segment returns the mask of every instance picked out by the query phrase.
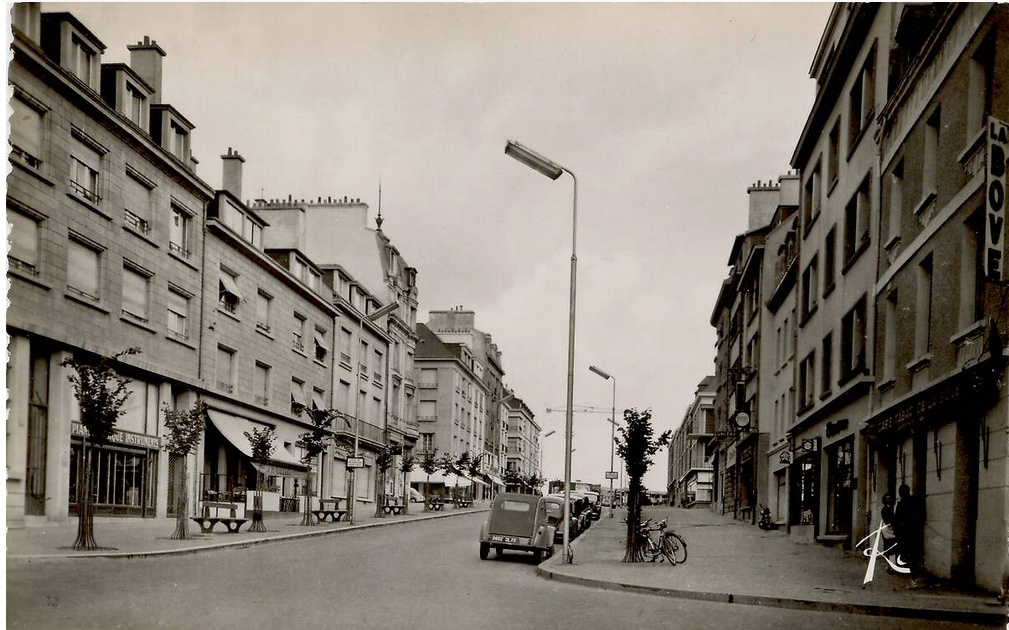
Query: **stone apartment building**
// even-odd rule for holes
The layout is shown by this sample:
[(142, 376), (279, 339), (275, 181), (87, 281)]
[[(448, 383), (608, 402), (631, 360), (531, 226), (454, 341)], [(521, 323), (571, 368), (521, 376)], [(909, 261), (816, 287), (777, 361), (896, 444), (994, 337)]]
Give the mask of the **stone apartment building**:
[(708, 507), (712, 501), (713, 477), (714, 473), (710, 460), (705, 451), (706, 444), (714, 432), (715, 375), (706, 377), (699, 383), (681, 424), (674, 433), (668, 449), (667, 480), (667, 498), (671, 505), (686, 507)]
[[(270, 247), (295, 248), (310, 260), (317, 261), (325, 283), (331, 286), (335, 305), (340, 311), (339, 338), (340, 360), (334, 369), (335, 408), (354, 414), (355, 397), (360, 398), (361, 419), (379, 428), (383, 439), (367, 441), (368, 457), (373, 457), (380, 445), (390, 444), (395, 452), (393, 469), (398, 467), (403, 456), (414, 453), (419, 434), (414, 359), (418, 337), (415, 330), (418, 304), (417, 270), (409, 265), (382, 229), (383, 220), (379, 206), (375, 229), (368, 226), (368, 205), (352, 198), (295, 199), (289, 195), (288, 199), (256, 199), (251, 207), (270, 222), (272, 228), (266, 238)], [(394, 303), (399, 306), (377, 325), (367, 317), (372, 311)], [(402, 496), (402, 482), (400, 475), (391, 475), (386, 481), (385, 493)], [(352, 374), (362, 365), (368, 377)], [(359, 352), (364, 359), (353, 359)], [(345, 464), (341, 461), (335, 463), (337, 468)]]
[(195, 174), (196, 162), (188, 151), (193, 125), (161, 98), (160, 46), (146, 39), (131, 48), (131, 64), (101, 64), (104, 44), (70, 13), (42, 13), (38, 4), (20, 3), (13, 6), (13, 58), (9, 66), (8, 85), (13, 90), (6, 219), (13, 226), (8, 256), (9, 308), (7, 312), (9, 413), (7, 423), (7, 523), (14, 526), (63, 519), (76, 511), (78, 466), (81, 460), (83, 433), (72, 389), (61, 361), (78, 352), (109, 356), (133, 346), (143, 350), (116, 365), (119, 375), (132, 379), (128, 404), (109, 445), (96, 451), (101, 476), (95, 492), (98, 514), (146, 517), (167, 515), (170, 503), (170, 462), (162, 442), (161, 405), (187, 406), (205, 382), (201, 370), (203, 211), (215, 192)]
[[(263, 509), (269, 511), (292, 510), (305, 496), (306, 471), (298, 438), (312, 427), (302, 408), (329, 409), (333, 407), (334, 323), (337, 316), (330, 288), (321, 281), (321, 272), (295, 248), (267, 248), (271, 226), (241, 200), (243, 157), (229, 149), (224, 159), (223, 190), (217, 191), (207, 210), (204, 254), (203, 329), (199, 335), (209, 420), (199, 454), (203, 463), (199, 478), (202, 500), (222, 499), (252, 504), (250, 490), (258, 488), (257, 471), (264, 473)], [(274, 427), (277, 436), (272, 463), (257, 469), (251, 459), (251, 448), (245, 433), (268, 426)], [(331, 455), (313, 464), (310, 494), (328, 496), (343, 489), (341, 483), (334, 487)], [(358, 483), (360, 498), (371, 499), (375, 494), (369, 483)], [(367, 479), (371, 470), (368, 466), (358, 474)]]
[(541, 454), (540, 435), (541, 429), (535, 419), (535, 415), (521, 399), (512, 396), (505, 403), (507, 414), (505, 475), (506, 489), (515, 489), (521, 491), (529, 491), (519, 480), (541, 475)]
[(924, 505), (924, 566), (930, 573), (996, 591), (1009, 565), (1005, 542), (1009, 495), (1005, 473), (1009, 454), (1009, 390), (1005, 370), (1009, 332), (1009, 303), (1005, 265), (1004, 191), (1009, 137), (1009, 9), (1006, 5), (973, 4), (883, 5), (874, 19), (886, 25), (889, 38), (877, 44), (889, 54), (878, 59), (882, 93), (874, 133), (880, 183), (876, 273), (868, 287), (867, 304), (876, 311), (871, 366), (870, 409), (860, 429), (865, 442), (863, 500), (876, 516), (881, 496), (906, 483)]

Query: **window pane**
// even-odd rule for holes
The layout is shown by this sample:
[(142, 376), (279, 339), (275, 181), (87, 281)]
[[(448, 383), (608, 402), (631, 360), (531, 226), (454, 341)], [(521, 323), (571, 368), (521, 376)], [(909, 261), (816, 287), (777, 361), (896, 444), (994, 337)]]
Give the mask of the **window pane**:
[(123, 301), (122, 310), (145, 320), (147, 317), (147, 299), (148, 279), (144, 276), (125, 267), (123, 273)]
[(34, 219), (7, 208), (7, 221), (12, 225), (11, 236), (11, 248), (9, 252), (9, 256), (18, 260), (34, 266), (38, 264), (38, 224)]
[(150, 220), (150, 190), (137, 180), (132, 177), (126, 176), (125, 208), (144, 220)]
[(20, 99), (16, 97), (11, 100), (13, 112), (10, 122), (10, 143), (24, 152), (36, 158), (41, 156), (42, 121), (41, 114), (35, 109)]
[(99, 257), (97, 252), (75, 241), (71, 240), (68, 245), (68, 286), (93, 297), (98, 298), (98, 273), (99, 269), (98, 262)]

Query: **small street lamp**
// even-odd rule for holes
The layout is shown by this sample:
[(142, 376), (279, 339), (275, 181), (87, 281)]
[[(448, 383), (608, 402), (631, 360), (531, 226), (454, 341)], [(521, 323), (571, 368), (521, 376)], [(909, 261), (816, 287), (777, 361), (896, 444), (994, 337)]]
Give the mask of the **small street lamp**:
[(615, 430), (616, 423), (615, 412), (615, 397), (616, 379), (605, 371), (593, 365), (589, 367), (589, 370), (607, 380), (612, 380), (613, 384), (612, 406), (611, 427), (611, 454), (609, 471), (607, 473), (610, 483), (610, 518), (613, 518), (614, 498), (613, 480), (614, 464)]
[[(573, 189), (572, 249), (570, 271), (568, 356), (567, 375), (567, 401), (565, 439), (565, 492), (564, 518), (567, 523), (570, 519), (570, 498), (571, 452), (573, 421), (574, 357), (577, 266), (576, 244), (577, 210), (577, 180), (573, 172), (557, 164), (515, 141), (508, 140), (505, 149), (507, 155), (553, 180), (557, 180), (565, 171), (573, 178)], [(564, 562), (569, 565), (572, 561), (568, 530), (565, 526), (563, 535)]]
[[(358, 353), (361, 353), (361, 340), (363, 336), (364, 320), (375, 321), (383, 316), (393, 312), (400, 307), (397, 300), (366, 315), (362, 314), (359, 320)], [(356, 512), (355, 506), (356, 500), (356, 468), (350, 468), (348, 507), (348, 519), (350, 524), (354, 524)], [(361, 412), (359, 395), (355, 393), (354, 454), (355, 459), (359, 457), (359, 425)], [(358, 363), (358, 382), (354, 389), (360, 389), (361, 366), (366, 358), (359, 356)]]

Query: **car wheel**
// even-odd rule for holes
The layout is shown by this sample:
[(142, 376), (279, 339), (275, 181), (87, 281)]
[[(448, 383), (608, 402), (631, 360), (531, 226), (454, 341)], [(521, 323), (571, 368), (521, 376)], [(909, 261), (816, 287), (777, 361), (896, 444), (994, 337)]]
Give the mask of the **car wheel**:
[(486, 560), (488, 557), (490, 549), (490, 545), (487, 543), (480, 543), (479, 554), (481, 560)]
[(533, 552), (534, 561), (536, 564), (540, 564), (542, 562), (543, 558), (543, 550), (538, 549)]

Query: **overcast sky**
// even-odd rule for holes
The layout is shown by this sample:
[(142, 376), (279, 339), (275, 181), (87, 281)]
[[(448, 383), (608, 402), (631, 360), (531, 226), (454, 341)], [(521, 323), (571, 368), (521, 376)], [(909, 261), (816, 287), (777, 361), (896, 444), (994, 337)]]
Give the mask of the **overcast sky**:
[[(831, 4), (266, 4), (43, 4), (43, 10), (71, 10), (107, 47), (103, 62), (129, 62), (126, 46), (149, 35), (165, 49), (163, 95), (197, 126), (191, 140), (199, 175), (214, 187), (221, 187), (221, 154), (232, 146), (245, 157), (245, 197), (360, 197), (376, 213), (381, 180), (384, 230), (419, 275), (420, 313), (459, 306), (476, 311), (476, 327), (491, 334), (503, 353), (506, 383), (528, 404), (545, 434), (544, 469), (549, 478), (563, 478), (563, 412), (566, 396), (569, 279), (572, 229), (572, 179), (550, 180), (504, 155), (506, 139), (515, 139), (575, 172), (579, 183), (575, 404), (610, 409), (612, 385), (588, 370), (594, 364), (616, 377), (616, 407), (652, 408), (656, 431), (678, 427), (699, 381), (714, 370), (714, 333), (709, 320), (735, 234), (746, 230), (748, 185), (784, 174), (815, 94), (808, 70)], [(574, 415), (572, 478), (601, 483), (610, 462), (610, 430), (606, 413)], [(667, 452), (661, 451), (645, 482), (652, 489), (664, 489)]]

